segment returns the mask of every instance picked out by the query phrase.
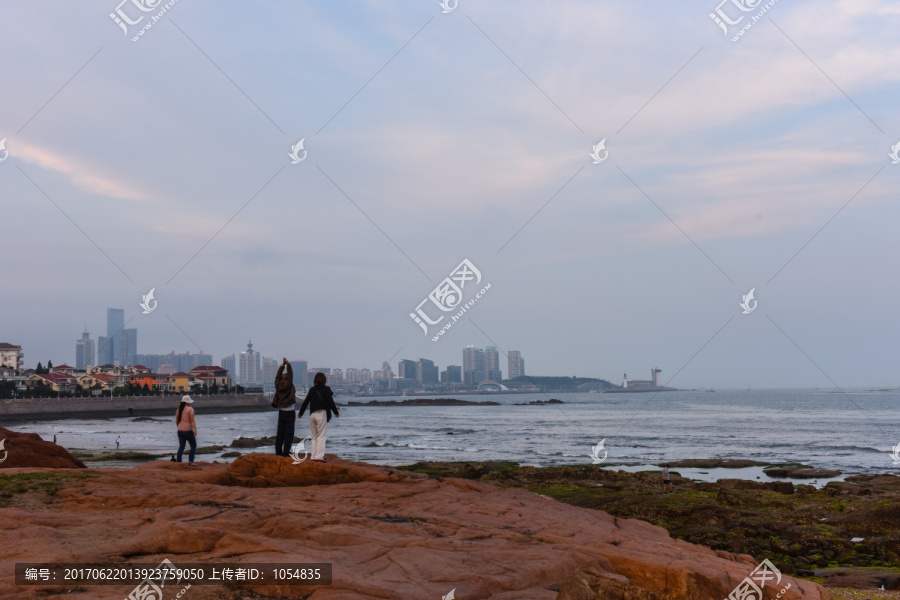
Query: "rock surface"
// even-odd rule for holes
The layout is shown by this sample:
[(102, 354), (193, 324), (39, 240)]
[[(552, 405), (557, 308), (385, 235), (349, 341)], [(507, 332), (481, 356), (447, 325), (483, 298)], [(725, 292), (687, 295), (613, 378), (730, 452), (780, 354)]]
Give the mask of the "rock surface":
[(74, 457), (62, 447), (52, 442), (44, 441), (38, 434), (14, 432), (0, 427), (0, 440), (4, 440), (3, 444), (4, 450), (0, 450), (0, 459), (3, 459), (5, 450), (6, 458), (0, 463), (0, 468), (7, 469), (22, 467), (75, 468), (85, 468), (84, 463)]
[[(665, 530), (642, 521), (616, 518), (600, 511), (571, 506), (522, 489), (502, 489), (483, 482), (429, 476), (327, 457), (328, 463), (306, 461), (295, 465), (290, 458), (250, 453), (229, 464), (202, 463), (195, 468), (162, 460), (127, 469), (91, 469), (89, 478), (67, 482), (48, 504), (21, 501), (14, 495), (0, 514), (0, 528), (6, 539), (27, 540), (25, 544), (0, 543), (0, 599), (42, 598), (55, 594), (82, 599), (123, 599), (134, 586), (14, 586), (13, 564), (30, 561), (159, 563), (164, 557), (175, 563), (219, 563), (332, 562), (334, 583), (326, 587), (287, 584), (236, 589), (208, 586), (192, 586), (187, 600), (262, 598), (307, 598), (325, 600), (440, 598), (454, 588), (456, 599), (540, 600), (722, 600), (755, 566), (756, 560), (671, 539)], [(830, 600), (829, 593), (816, 584), (785, 576), (780, 584), (793, 583), (780, 600)], [(8, 474), (26, 476), (37, 470), (14, 469)], [(774, 599), (777, 588), (766, 588), (766, 600)]]

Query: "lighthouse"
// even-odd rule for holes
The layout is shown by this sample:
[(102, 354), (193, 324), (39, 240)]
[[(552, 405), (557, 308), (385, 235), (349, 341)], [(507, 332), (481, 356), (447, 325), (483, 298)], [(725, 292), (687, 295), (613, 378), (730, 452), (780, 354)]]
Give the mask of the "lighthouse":
[(623, 374), (623, 381), (622, 388), (627, 390), (628, 386), (627, 374)]

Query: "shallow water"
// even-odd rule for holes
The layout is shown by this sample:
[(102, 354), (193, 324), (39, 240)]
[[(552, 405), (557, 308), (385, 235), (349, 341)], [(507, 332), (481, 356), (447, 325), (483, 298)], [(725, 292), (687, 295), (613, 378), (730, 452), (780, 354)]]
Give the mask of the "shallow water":
[[(809, 390), (755, 390), (751, 391), (679, 392), (628, 394), (527, 394), (460, 396), (465, 399), (499, 401), (499, 406), (405, 407), (344, 407), (328, 428), (328, 451), (347, 459), (397, 466), (418, 461), (510, 460), (526, 465), (543, 466), (591, 462), (591, 447), (603, 440), (608, 462), (644, 465), (694, 458), (749, 459), (767, 463), (794, 462), (851, 473), (900, 472), (900, 465), (894, 464), (889, 451), (900, 441), (897, 410), (900, 391), (853, 391), (846, 394)], [(159, 453), (177, 450), (173, 419), (135, 422), (128, 418), (30, 422), (10, 426), (13, 430), (35, 432), (66, 447), (93, 450), (114, 449), (116, 436), (121, 435), (121, 449)], [(274, 435), (277, 419), (275, 411), (218, 415), (197, 415), (199, 446), (228, 445), (239, 436), (255, 438)], [(551, 396), (565, 402), (561, 405), (514, 406), (518, 403), (547, 399)], [(299, 437), (308, 437), (308, 417), (304, 417), (295, 431)], [(198, 455), (198, 461), (222, 460), (216, 455)], [(729, 469), (726, 476), (735, 477), (738, 470)], [(698, 476), (713, 469), (697, 469)], [(340, 404), (352, 398), (337, 398)]]

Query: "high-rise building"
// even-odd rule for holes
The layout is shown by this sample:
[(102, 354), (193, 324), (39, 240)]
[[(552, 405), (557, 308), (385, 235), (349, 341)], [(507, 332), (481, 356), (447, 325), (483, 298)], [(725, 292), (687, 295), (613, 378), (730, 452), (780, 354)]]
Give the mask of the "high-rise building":
[(500, 351), (494, 346), (488, 346), (485, 350), (485, 368), (487, 379), (499, 382), (502, 378), (502, 372), (500, 366)]
[(420, 358), (416, 365), (416, 380), (424, 385), (432, 385), (438, 383), (439, 371), (438, 367), (434, 365), (434, 362), (430, 360)]
[(460, 366), (449, 365), (446, 370), (441, 373), (441, 383), (462, 383), (462, 367)]
[(112, 340), (108, 337), (104, 336), (99, 336), (98, 339), (97, 358), (98, 366), (110, 364), (114, 361)]
[(372, 382), (372, 374), (371, 370), (367, 368), (362, 368), (359, 373), (360, 380), (358, 381), (362, 384), (368, 384)]
[(329, 382), (336, 384), (344, 383), (344, 378), (342, 369), (338, 368), (334, 368), (336, 369), (331, 369), (330, 374), (328, 374), (328, 378)]
[[(186, 373), (199, 366), (214, 366), (214, 360), (212, 356), (203, 353), (193, 354), (186, 352), (182, 354), (177, 354), (173, 351), (168, 354), (135, 354), (132, 366), (140, 365), (148, 368), (152, 371), (158, 373), (162, 373), (162, 367), (167, 366), (175, 370), (169, 372), (184, 372)], [(230, 377), (234, 378), (233, 372)]]
[(477, 385), (486, 379), (485, 364), (485, 355), (484, 350), (470, 345), (463, 350), (463, 371), (464, 383), (471, 385)]
[(95, 349), (94, 342), (85, 328), (81, 338), (76, 341), (76, 370), (85, 370), (88, 365), (97, 366), (95, 359)]
[(242, 384), (251, 385), (258, 385), (262, 383), (261, 378), (261, 358), (259, 353), (253, 350), (253, 346), (252, 341), (248, 341), (247, 350), (240, 353), (240, 380)]
[(135, 361), (137, 353), (137, 329), (132, 328), (130, 329), (124, 329), (121, 337), (122, 341), (122, 347), (119, 359), (121, 365), (133, 366), (137, 364)]
[(275, 378), (279, 367), (279, 363), (275, 359), (267, 357), (262, 357), (262, 382), (265, 388), (274, 390), (275, 384)]
[(297, 359), (289, 361), (291, 365), (294, 379), (294, 385), (297, 390), (305, 390), (312, 385), (311, 379), (308, 383), (307, 381), (308, 363), (306, 359)]
[(118, 360), (120, 365), (124, 363), (125, 348), (124, 331), (125, 324), (124, 313), (124, 309), (107, 308), (107, 326), (106, 337), (108, 338), (107, 363), (113, 364)]
[(507, 355), (508, 359), (508, 377), (511, 381), (517, 377), (525, 375), (524, 359), (521, 357), (521, 353), (517, 350), (510, 350)]
[(401, 359), (398, 364), (398, 377), (408, 379), (416, 379), (416, 364), (414, 361), (406, 359)]
[(345, 382), (349, 384), (359, 384), (359, 370), (355, 368), (346, 368), (344, 376)]
[(220, 366), (228, 371), (229, 376), (233, 381), (237, 381), (236, 362), (236, 358), (234, 354), (233, 354), (222, 359)]

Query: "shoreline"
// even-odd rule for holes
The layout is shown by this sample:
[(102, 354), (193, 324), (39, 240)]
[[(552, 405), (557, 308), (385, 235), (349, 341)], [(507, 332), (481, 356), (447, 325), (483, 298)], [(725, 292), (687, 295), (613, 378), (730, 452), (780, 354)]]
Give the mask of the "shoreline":
[[(108, 398), (34, 398), (0, 403), (0, 425), (36, 421), (75, 419), (92, 419), (167, 416), (172, 416), (179, 405), (180, 395), (168, 396), (128, 396)], [(194, 408), (197, 415), (257, 412), (264, 410), (272, 410), (271, 400), (260, 394), (243, 394), (241, 395), (196, 395)]]

